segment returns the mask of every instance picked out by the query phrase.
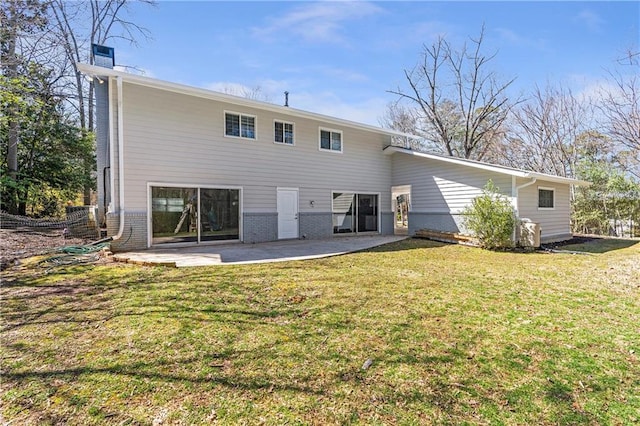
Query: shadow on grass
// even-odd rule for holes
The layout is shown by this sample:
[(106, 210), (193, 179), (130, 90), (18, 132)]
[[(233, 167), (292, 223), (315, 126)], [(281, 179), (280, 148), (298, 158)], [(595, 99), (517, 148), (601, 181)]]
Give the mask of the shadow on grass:
[[(213, 311), (209, 309), (202, 310), (192, 309), (177, 309), (172, 307), (154, 306), (149, 305), (149, 309), (144, 309), (140, 311), (129, 311), (117, 313), (106, 313), (99, 315), (106, 310), (101, 308), (70, 309), (64, 310), (51, 308), (28, 314), (21, 315), (17, 314), (3, 314), (6, 323), (0, 330), (4, 332), (22, 327), (34, 325), (59, 324), (68, 324), (73, 323), (86, 325), (100, 323), (123, 317), (151, 317), (155, 316), (164, 319), (173, 319), (202, 322), (219, 322), (224, 321), (220, 317), (205, 319), (194, 314), (199, 313), (248, 317), (250, 319), (243, 319), (235, 317), (225, 320), (237, 324), (253, 324), (256, 320), (289, 317), (293, 313), (274, 310), (263, 312), (253, 312), (240, 310), (220, 309)], [(47, 315), (56, 315), (56, 318), (48, 319), (41, 319)], [(99, 314), (91, 316), (92, 312)], [(189, 315), (185, 313), (193, 313), (194, 315)]]
[[(228, 306), (225, 300), (219, 300), (215, 303), (200, 304), (195, 298), (185, 297), (154, 296), (154, 288), (133, 288), (134, 294), (127, 292), (124, 285), (105, 288), (66, 284), (54, 285), (21, 285), (1, 293), (4, 302), (0, 311), (4, 320), (0, 330), (4, 332), (26, 326), (35, 325), (75, 323), (80, 324), (90, 324), (101, 323), (121, 317), (148, 316), (155, 316), (167, 319), (172, 319), (213, 322), (254, 323), (258, 321), (269, 321), (275, 318), (299, 316), (303, 311), (296, 306), (267, 304), (254, 309)], [(116, 305), (126, 299), (130, 295), (142, 301), (119, 309)], [(27, 309), (26, 302), (31, 304)]]
[[(299, 306), (276, 300), (255, 300), (254, 288), (247, 287), (244, 292), (224, 293), (241, 277), (235, 276), (231, 283), (212, 280), (204, 275), (184, 285), (183, 276), (140, 276), (133, 274), (114, 278), (110, 276), (93, 276), (90, 281), (83, 279), (72, 279), (54, 283), (42, 283), (39, 276), (27, 277), (13, 280), (0, 286), (0, 297), (3, 302), (0, 306), (0, 315), (4, 320), (0, 326), (0, 331), (5, 332), (26, 326), (54, 324), (82, 324), (94, 326), (117, 318), (143, 316), (190, 321), (227, 322), (254, 324), (258, 321), (267, 322), (279, 318), (300, 316), (302, 310)], [(184, 292), (176, 291), (173, 285), (182, 285), (186, 288)], [(203, 291), (196, 291), (201, 279)], [(245, 305), (248, 300), (253, 306)]]
[[(104, 374), (119, 376), (125, 376), (135, 379), (143, 379), (158, 380), (169, 383), (202, 384), (200, 385), (216, 384), (232, 388), (248, 390), (292, 391), (321, 396), (327, 392), (306, 386), (289, 383), (276, 383), (267, 376), (257, 376), (249, 378), (244, 375), (232, 374), (227, 374), (221, 371), (204, 375), (164, 372), (159, 372), (171, 366), (187, 366), (203, 362), (202, 358), (193, 357), (151, 362), (135, 362), (127, 365), (123, 364), (116, 364), (104, 367), (81, 367), (52, 370), (28, 370), (17, 372), (3, 372), (3, 380), (26, 383), (38, 379), (46, 381), (57, 378), (75, 379), (81, 375)], [(234, 353), (219, 354), (207, 354), (206, 359), (221, 361), (234, 358)]]
[(416, 238), (407, 238), (407, 239), (367, 249), (360, 250), (354, 253), (370, 252), (374, 253), (397, 252), (401, 252), (410, 250), (421, 249), (439, 248), (452, 245), (447, 243), (424, 239)]

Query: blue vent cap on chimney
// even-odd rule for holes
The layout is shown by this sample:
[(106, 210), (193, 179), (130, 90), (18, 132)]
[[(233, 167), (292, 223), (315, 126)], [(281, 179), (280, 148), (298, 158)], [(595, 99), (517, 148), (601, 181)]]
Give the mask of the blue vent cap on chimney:
[(96, 44), (92, 44), (92, 50), (94, 62), (95, 65), (109, 68), (113, 68), (115, 65), (115, 57), (114, 48), (100, 45)]

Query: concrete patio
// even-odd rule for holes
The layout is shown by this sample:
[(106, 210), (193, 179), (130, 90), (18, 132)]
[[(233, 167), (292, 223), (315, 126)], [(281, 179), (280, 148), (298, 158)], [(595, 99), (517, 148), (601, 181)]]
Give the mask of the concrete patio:
[(359, 236), (357, 237), (338, 237), (321, 240), (291, 240), (251, 244), (235, 243), (231, 244), (209, 245), (175, 248), (151, 249), (132, 252), (119, 253), (114, 256), (114, 260), (124, 262), (148, 265), (159, 265), (179, 267), (225, 265), (276, 262), (313, 259), (339, 255), (359, 251), (402, 240), (407, 236)]

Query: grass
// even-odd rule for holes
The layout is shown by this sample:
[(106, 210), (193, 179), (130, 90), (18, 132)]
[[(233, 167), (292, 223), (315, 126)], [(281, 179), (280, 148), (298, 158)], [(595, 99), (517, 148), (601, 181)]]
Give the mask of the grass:
[(409, 240), (358, 253), (313, 261), (187, 269), (122, 265), (68, 267), (47, 273), (34, 268), (6, 273), (1, 290), (2, 419), (13, 424), (571, 424), (631, 424), (640, 422), (640, 243), (591, 255), (499, 253), (420, 240)]

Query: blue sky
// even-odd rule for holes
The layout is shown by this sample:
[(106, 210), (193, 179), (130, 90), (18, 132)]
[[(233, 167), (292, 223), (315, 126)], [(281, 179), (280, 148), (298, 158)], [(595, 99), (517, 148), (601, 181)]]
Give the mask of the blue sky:
[(430, 45), (438, 35), (443, 35), (455, 46), (459, 46), (470, 36), (477, 36), (484, 23), (485, 29), (484, 53), (498, 52), (490, 67), (506, 79), (517, 77), (511, 89), (514, 96), (529, 91), (536, 85), (561, 84), (579, 93), (597, 86), (627, 48), (639, 48), (640, 2), (592, 2), (582, 1), (560, 2), (485, 2), (368, 1), (346, 2), (331, 1), (313, 2), (286, 1), (282, 2), (160, 1), (155, 7), (137, 5), (131, 8), (131, 19), (151, 32), (152, 40), (141, 41), (137, 48), (114, 39), (108, 44), (116, 48), (116, 63), (137, 67), (150, 77), (216, 90), (242, 86), (250, 88), (259, 87), (270, 102), (282, 104), (285, 90), (290, 91), (290, 106), (297, 108), (377, 125), (387, 103), (396, 100), (396, 96), (387, 92), (405, 84), (403, 71), (417, 64), (424, 44)]

